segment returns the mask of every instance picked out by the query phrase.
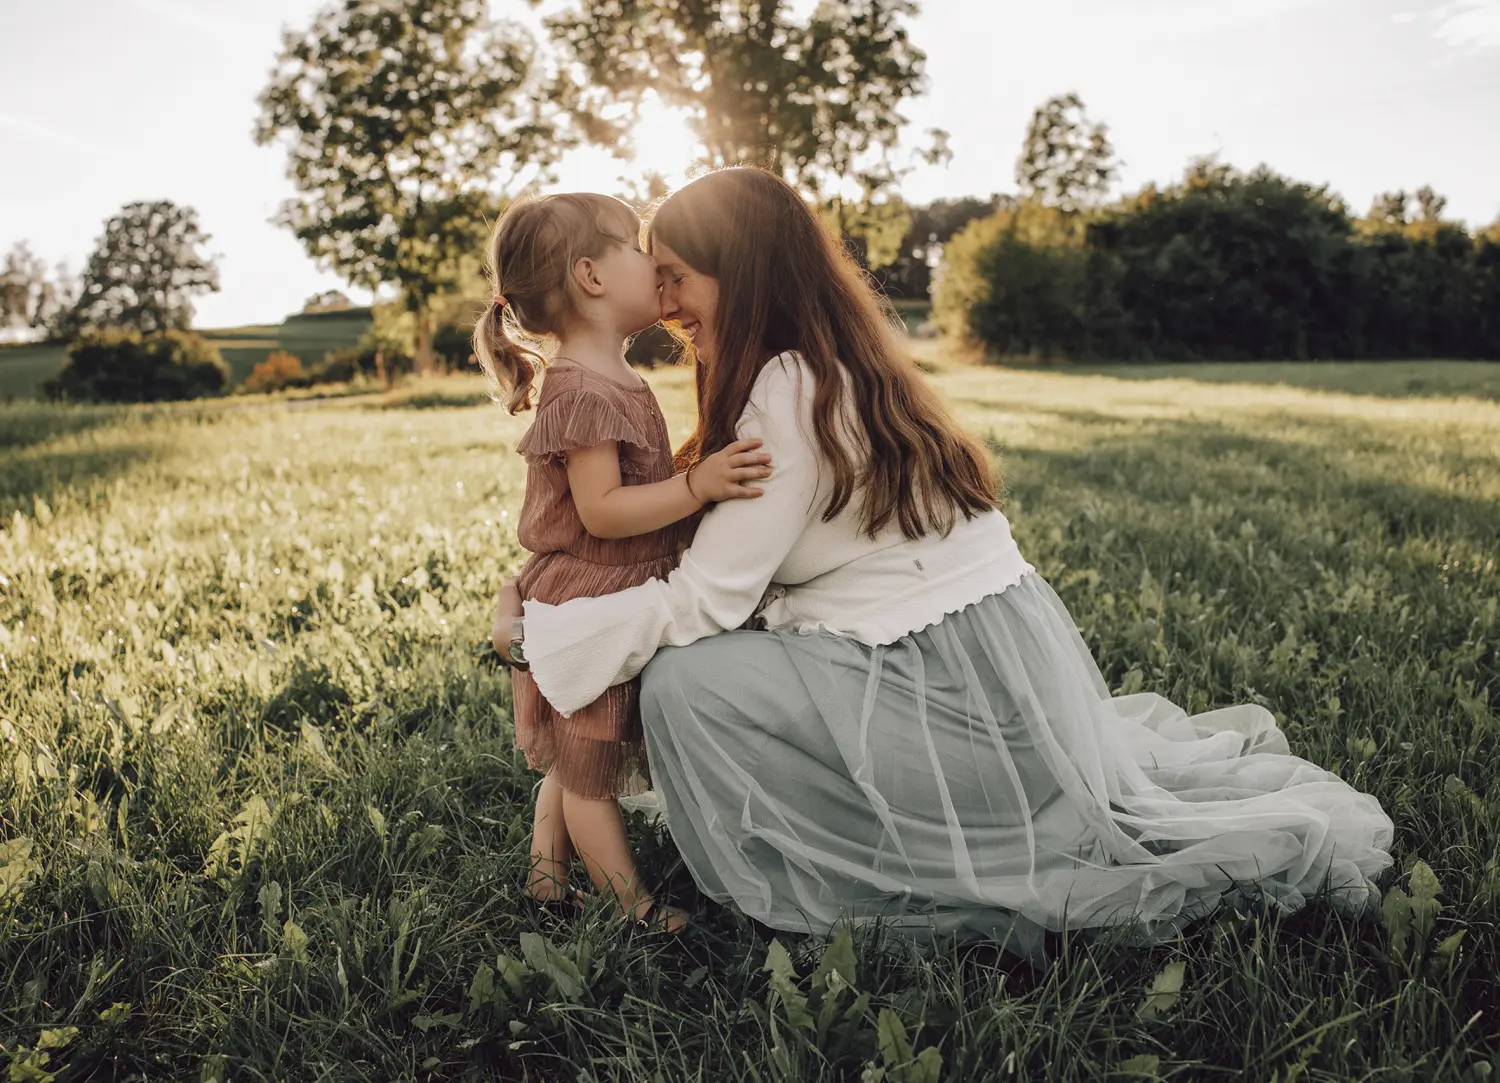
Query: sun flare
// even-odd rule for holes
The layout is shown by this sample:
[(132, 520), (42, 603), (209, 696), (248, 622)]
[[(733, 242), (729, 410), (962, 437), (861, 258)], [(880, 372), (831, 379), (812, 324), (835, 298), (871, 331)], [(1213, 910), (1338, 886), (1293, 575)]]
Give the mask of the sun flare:
[(687, 174), (700, 155), (700, 145), (688, 126), (687, 116), (682, 111), (672, 109), (653, 98), (644, 103), (639, 111), (630, 136), (634, 151), (631, 161), (638, 171), (659, 173), (671, 185), (675, 186), (687, 179)]
[(686, 181), (701, 155), (701, 147), (689, 128), (686, 112), (668, 107), (652, 94), (634, 111), (626, 148), (588, 147), (573, 151), (564, 158), (558, 171), (558, 187), (562, 190), (583, 190), (614, 194), (627, 190), (645, 193), (647, 176), (654, 173), (661, 176), (669, 188), (676, 188)]

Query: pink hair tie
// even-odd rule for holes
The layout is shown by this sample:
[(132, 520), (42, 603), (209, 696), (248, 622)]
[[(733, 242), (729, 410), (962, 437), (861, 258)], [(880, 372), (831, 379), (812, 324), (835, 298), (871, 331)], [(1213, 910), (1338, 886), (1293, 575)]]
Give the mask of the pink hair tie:
[(503, 294), (497, 293), (493, 295), (493, 306), (504, 309), (509, 303), (506, 297)]

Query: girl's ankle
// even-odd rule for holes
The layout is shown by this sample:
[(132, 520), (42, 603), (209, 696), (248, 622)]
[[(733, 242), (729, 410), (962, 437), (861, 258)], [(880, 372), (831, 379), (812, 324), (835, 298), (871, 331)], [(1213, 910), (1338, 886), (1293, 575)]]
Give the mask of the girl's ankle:
[(545, 867), (540, 863), (533, 865), (526, 880), (525, 891), (530, 897), (546, 900), (564, 899), (571, 890), (567, 869), (556, 863), (549, 863)]

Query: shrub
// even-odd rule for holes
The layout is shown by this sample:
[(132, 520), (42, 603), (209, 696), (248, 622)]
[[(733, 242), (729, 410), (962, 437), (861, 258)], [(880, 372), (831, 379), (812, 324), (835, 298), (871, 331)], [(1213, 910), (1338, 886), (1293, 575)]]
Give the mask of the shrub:
[(85, 334), (73, 343), (61, 370), (42, 385), (43, 394), (56, 401), (145, 402), (189, 399), (222, 394), (229, 383), (230, 371), (216, 347), (192, 332), (171, 331), (144, 337), (133, 331), (109, 329)]
[(981, 343), (997, 355), (1050, 358), (1057, 354), (1076, 355), (1090, 351), (1089, 313), (1087, 304), (1090, 261), (1081, 220), (1053, 208), (1025, 202), (970, 223), (945, 246), (945, 261), (934, 293), (933, 320), (948, 333)]
[(291, 387), (307, 386), (310, 381), (299, 357), (283, 351), (275, 351), (257, 364), (238, 390), (245, 393), (261, 393), (279, 391)]
[[(361, 367), (363, 356), (359, 346), (327, 352), (321, 362), (308, 371), (308, 379), (311, 384), (338, 383), (350, 382), (362, 376), (370, 376), (374, 374), (373, 367), (367, 371)], [(368, 359), (373, 363), (373, 355)]]
[(388, 383), (395, 377), (409, 373), (414, 370), (414, 360), (402, 342), (372, 329), (364, 334), (354, 346), (326, 353), (322, 361), (308, 372), (307, 379), (310, 384), (349, 382), (363, 377)]

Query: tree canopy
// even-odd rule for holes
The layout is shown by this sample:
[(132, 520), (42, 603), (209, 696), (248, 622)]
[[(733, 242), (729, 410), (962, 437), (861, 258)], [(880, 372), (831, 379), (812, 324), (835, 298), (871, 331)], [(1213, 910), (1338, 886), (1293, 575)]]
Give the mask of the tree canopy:
[[(822, 0), (807, 18), (798, 19), (785, 0), (580, 0), (547, 21), (552, 35), (572, 63), (575, 77), (574, 108), (594, 121), (593, 137), (602, 141), (626, 140), (633, 108), (651, 96), (685, 112), (704, 149), (704, 165), (757, 163), (774, 169), (818, 200), (832, 200), (847, 189), (868, 195), (889, 190), (901, 172), (895, 153), (903, 124), (902, 104), (925, 89), (925, 54), (910, 41), (905, 22), (919, 11), (915, 0)], [(945, 151), (941, 133), (934, 132), (937, 155)]]
[(1090, 122), (1080, 96), (1072, 92), (1049, 99), (1036, 109), (1028, 127), (1016, 168), (1016, 178), (1023, 198), (1031, 198), (1069, 214), (1101, 205), (1118, 170), (1118, 164), (1104, 124)]
[(485, 0), (341, 0), (322, 9), (304, 31), (287, 31), (277, 65), (261, 95), (256, 140), (286, 147), (289, 174), (302, 196), (285, 202), (279, 216), (318, 263), (371, 290), (394, 285), (416, 318), (418, 364), (425, 369), (432, 363), (430, 304), (457, 279), (461, 257), (481, 241), (485, 221), (508, 191), (527, 178), (545, 177), (566, 140), (530, 35), (518, 24), (490, 19)]
[(202, 231), (196, 210), (166, 200), (130, 203), (108, 220), (83, 273), (78, 299), (69, 320), (73, 329), (115, 327), (131, 329), (143, 335), (191, 328), (194, 296), (219, 290), (218, 270), (213, 257), (201, 251), (211, 237)]

